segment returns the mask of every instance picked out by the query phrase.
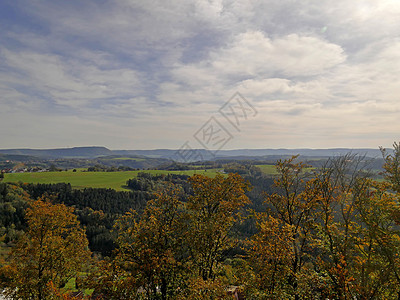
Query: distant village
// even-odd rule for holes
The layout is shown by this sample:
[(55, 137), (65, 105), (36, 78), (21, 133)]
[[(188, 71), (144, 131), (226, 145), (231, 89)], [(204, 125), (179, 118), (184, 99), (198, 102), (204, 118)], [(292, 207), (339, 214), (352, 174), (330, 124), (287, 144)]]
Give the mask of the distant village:
[(25, 162), (9, 160), (4, 160), (2, 166), (0, 166), (0, 170), (1, 174), (8, 173), (31, 173), (55, 171), (62, 171), (62, 169), (58, 168), (53, 164), (49, 165), (44, 165), (40, 163), (36, 165), (35, 163), (31, 161), (27, 165)]
[(6, 168), (1, 170), (1, 173), (19, 173), (36, 172), (47, 172), (51, 170), (49, 168), (33, 167), (20, 167), (18, 168)]

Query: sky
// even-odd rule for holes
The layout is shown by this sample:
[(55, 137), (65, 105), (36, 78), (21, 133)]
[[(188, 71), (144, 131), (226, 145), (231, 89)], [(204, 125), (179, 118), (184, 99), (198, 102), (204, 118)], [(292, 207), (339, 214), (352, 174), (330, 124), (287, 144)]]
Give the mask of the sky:
[(367, 148), (390, 147), (394, 141), (400, 141), (400, 0), (300, 0), (234, 0), (183, 0), (179, 1), (157, 0), (79, 0), (5, 0), (0, 2), (0, 148), (56, 148), (80, 146), (104, 146), (110, 149), (206, 148), (231, 149), (256, 148)]

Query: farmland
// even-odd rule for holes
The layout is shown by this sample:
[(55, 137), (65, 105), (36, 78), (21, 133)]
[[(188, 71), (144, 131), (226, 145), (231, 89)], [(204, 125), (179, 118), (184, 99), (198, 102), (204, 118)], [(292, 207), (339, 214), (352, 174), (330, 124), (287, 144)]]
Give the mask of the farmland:
[(195, 174), (202, 174), (213, 178), (219, 170), (215, 169), (209, 169), (207, 170), (192, 170), (176, 171), (156, 170), (134, 171), (110, 172), (83, 172), (81, 169), (76, 172), (69, 171), (55, 172), (25, 173), (9, 173), (5, 174), (4, 182), (42, 183), (70, 183), (72, 187), (78, 189), (90, 187), (95, 188), (110, 188), (119, 191), (127, 190), (125, 186), (127, 180), (136, 177), (139, 172), (146, 172), (154, 175), (159, 174), (183, 174), (191, 176)]
[[(254, 165), (259, 168), (264, 174), (269, 175), (274, 175), (278, 174), (277, 170), (275, 165), (269, 164), (265, 164), (261, 165)], [(312, 167), (305, 167), (304, 170), (304, 172), (310, 172), (314, 170), (316, 168)]]
[(275, 165), (265, 164), (263, 165), (256, 165), (256, 167), (260, 168), (261, 171), (266, 174), (273, 175), (277, 174), (276, 168)]

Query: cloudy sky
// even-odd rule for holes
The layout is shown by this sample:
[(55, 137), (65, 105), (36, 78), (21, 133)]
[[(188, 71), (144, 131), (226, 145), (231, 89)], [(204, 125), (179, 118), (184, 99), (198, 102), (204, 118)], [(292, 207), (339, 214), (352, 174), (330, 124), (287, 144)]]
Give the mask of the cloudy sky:
[[(212, 131), (229, 134), (224, 149), (251, 148), (275, 148), (390, 147), (393, 142), (400, 140), (400, 0), (394, 0), (303, 0), (299, 1), (289, 0), (182, 0), (178, 1), (156, 0), (73, 1), (53, 0), (5, 0), (0, 3), (0, 148), (49, 148), (96, 145), (116, 149), (132, 149), (179, 148), (186, 142), (193, 148), (201, 148), (201, 131), (214, 122)], [(241, 115), (232, 108), (230, 116), (221, 112), (235, 101), (232, 97), (237, 91), (245, 100)]]

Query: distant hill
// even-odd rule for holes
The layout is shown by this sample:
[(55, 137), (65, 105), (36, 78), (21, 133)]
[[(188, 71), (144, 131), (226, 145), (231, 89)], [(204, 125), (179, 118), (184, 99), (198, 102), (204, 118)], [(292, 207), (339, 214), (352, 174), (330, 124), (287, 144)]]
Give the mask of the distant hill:
[(118, 155), (139, 155), (156, 158), (165, 158), (179, 161), (190, 160), (201, 160), (201, 158), (205, 160), (222, 159), (227, 158), (248, 159), (252, 157), (277, 157), (297, 155), (309, 157), (329, 157), (338, 156), (350, 153), (357, 154), (361, 156), (365, 155), (366, 157), (377, 158), (382, 156), (379, 149), (365, 148), (358, 148), (354, 149), (348, 148), (333, 148), (331, 149), (249, 149), (227, 150), (221, 150), (215, 153), (202, 149), (187, 150), (180, 153), (176, 150), (165, 149), (147, 150), (114, 150), (113, 152)]
[(0, 153), (0, 162), (9, 161), (18, 161), (22, 162), (36, 160), (38, 159), (38, 157), (26, 155), (7, 154), (4, 154)]
[(108, 155), (113, 155), (112, 151), (104, 147), (74, 147), (72, 148), (48, 149), (0, 149), (0, 154), (25, 155), (47, 158), (93, 158)]
[(363, 148), (355, 148), (357, 149), (345, 148), (317, 149), (248, 149), (226, 150), (221, 150), (215, 153), (202, 149), (195, 149), (182, 152), (178, 152), (178, 150), (165, 149), (145, 150), (110, 150), (105, 147), (75, 147), (73, 148), (49, 149), (0, 149), (0, 154), (15, 155), (22, 155), (33, 156), (41, 158), (95, 158), (107, 156), (120, 156), (154, 158), (168, 159), (178, 161), (188, 161), (209, 160), (229, 158), (239, 158), (243, 159), (255, 157), (279, 157), (298, 154), (305, 157), (329, 157), (342, 155), (350, 153), (362, 155), (373, 158), (381, 158), (381, 153), (379, 149)]
[(157, 149), (153, 150), (114, 150), (112, 151), (114, 155), (127, 156), (143, 156), (155, 158), (169, 158), (173, 156), (177, 151), (178, 150), (164, 149)]
[(363, 148), (357, 148), (353, 149), (349, 148), (333, 148), (329, 149), (250, 149), (228, 150), (222, 150), (217, 153), (218, 156), (271, 156), (294, 155), (306, 156), (319, 157), (330, 157), (344, 155), (350, 153), (367, 156), (372, 158), (381, 157), (382, 155), (379, 149)]

